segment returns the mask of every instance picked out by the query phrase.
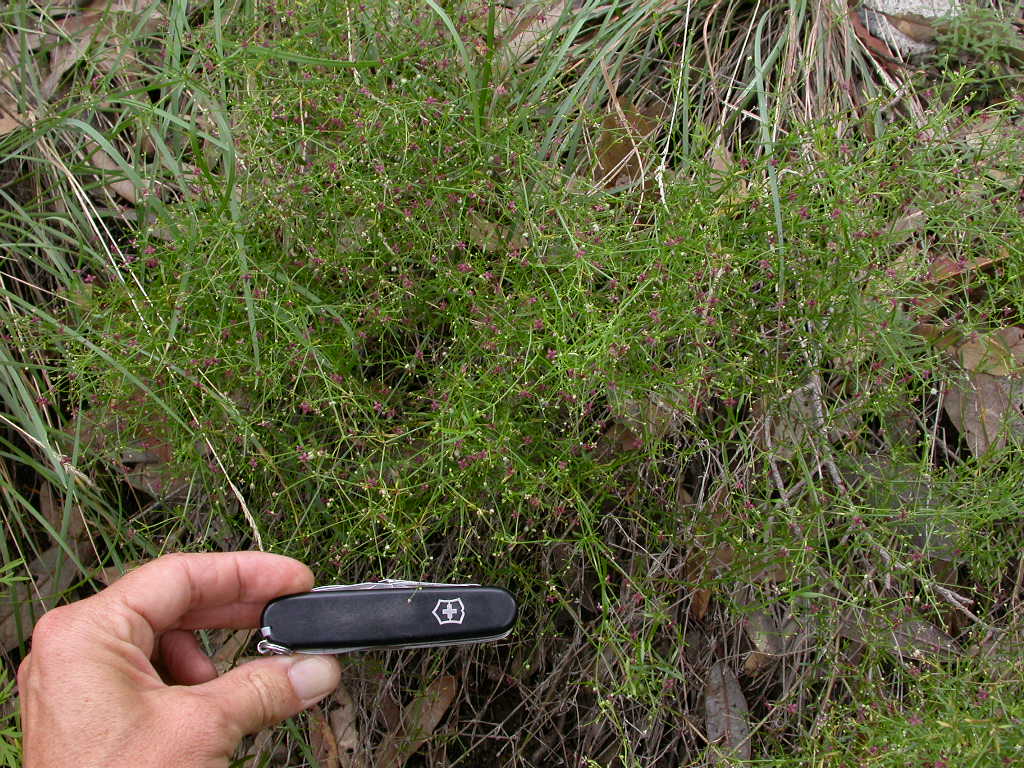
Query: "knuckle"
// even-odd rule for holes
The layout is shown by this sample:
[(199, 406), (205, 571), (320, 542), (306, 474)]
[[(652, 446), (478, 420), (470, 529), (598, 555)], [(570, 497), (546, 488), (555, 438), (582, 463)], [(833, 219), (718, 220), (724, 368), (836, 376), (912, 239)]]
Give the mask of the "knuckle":
[(18, 667), (16, 675), (17, 679), (17, 683), (20, 690), (25, 690), (29, 685), (29, 681), (31, 673), (30, 663), (32, 656), (31, 651), (22, 660)]
[(45, 650), (55, 642), (61, 640), (76, 622), (74, 610), (68, 606), (61, 606), (48, 611), (37, 621), (32, 634), (32, 646), (34, 650)]
[(72, 606), (62, 606), (50, 610), (37, 620), (31, 635), (31, 651), (19, 665), (17, 678), (20, 690), (48, 689), (64, 672), (67, 664), (75, 659), (80, 650), (84, 631), (81, 613)]

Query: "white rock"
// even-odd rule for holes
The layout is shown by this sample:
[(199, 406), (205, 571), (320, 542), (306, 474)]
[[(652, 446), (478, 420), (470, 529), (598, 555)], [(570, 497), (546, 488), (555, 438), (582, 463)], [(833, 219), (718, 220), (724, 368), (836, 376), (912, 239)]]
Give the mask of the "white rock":
[(902, 18), (918, 23), (926, 23), (928, 19), (938, 19), (959, 16), (962, 12), (961, 0), (865, 0), (859, 13), (869, 32), (888, 44), (893, 51), (902, 56), (908, 56), (932, 51), (935, 47), (934, 43), (915, 40), (896, 28), (884, 14), (893, 17)]

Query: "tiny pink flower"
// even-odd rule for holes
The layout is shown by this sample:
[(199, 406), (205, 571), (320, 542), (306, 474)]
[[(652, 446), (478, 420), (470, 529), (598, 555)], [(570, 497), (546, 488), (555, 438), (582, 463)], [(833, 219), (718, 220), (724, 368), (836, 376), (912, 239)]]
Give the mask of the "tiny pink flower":
[(548, 349), (546, 356), (548, 360), (555, 360), (558, 354), (556, 350), (552, 349)]

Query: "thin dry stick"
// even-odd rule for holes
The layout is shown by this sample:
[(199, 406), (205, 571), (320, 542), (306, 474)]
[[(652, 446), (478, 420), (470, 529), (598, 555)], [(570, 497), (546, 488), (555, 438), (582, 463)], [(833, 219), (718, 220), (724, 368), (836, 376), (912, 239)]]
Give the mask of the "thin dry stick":
[[(346, 39), (348, 48), (349, 60), (355, 62), (352, 39), (351, 4), (346, 4)], [(358, 66), (351, 69), (356, 84), (362, 86), (361, 77)]]
[(826, 457), (824, 462), (835, 485), (845, 492), (846, 486), (840, 475), (834, 460), (831, 455), (831, 451), (825, 433), (825, 423), (821, 377), (816, 370), (811, 378), (816, 427), (821, 436), (825, 438), (825, 447)]
[(951, 605), (965, 614), (977, 623), (984, 625), (986, 624), (967, 608), (968, 605), (973, 603), (974, 601), (964, 597), (951, 590), (936, 584), (932, 584), (932, 589), (941, 597)]
[[(825, 422), (823, 398), (823, 394), (818, 362), (811, 359), (806, 338), (800, 337), (799, 342), (805, 360), (812, 369), (811, 381), (816, 429), (824, 440), (823, 448), (826, 454), (825, 465), (836, 487), (845, 493), (848, 489), (843, 481), (833, 458), (830, 445), (825, 430)], [(807, 321), (808, 331), (812, 334), (816, 331), (812, 321)]]
[(791, 510), (791, 506), (787, 490), (784, 485), (780, 471), (775, 457), (771, 439), (771, 432), (770, 425), (767, 418), (765, 418), (762, 428), (764, 434), (770, 468), (773, 480), (786, 508)]

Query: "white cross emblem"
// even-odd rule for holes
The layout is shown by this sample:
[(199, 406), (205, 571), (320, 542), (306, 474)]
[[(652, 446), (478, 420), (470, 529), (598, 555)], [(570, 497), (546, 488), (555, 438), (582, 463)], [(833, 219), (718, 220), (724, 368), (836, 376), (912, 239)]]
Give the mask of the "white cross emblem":
[(465, 617), (465, 607), (460, 597), (453, 599), (439, 599), (436, 604), (432, 612), (439, 624), (462, 624)]

